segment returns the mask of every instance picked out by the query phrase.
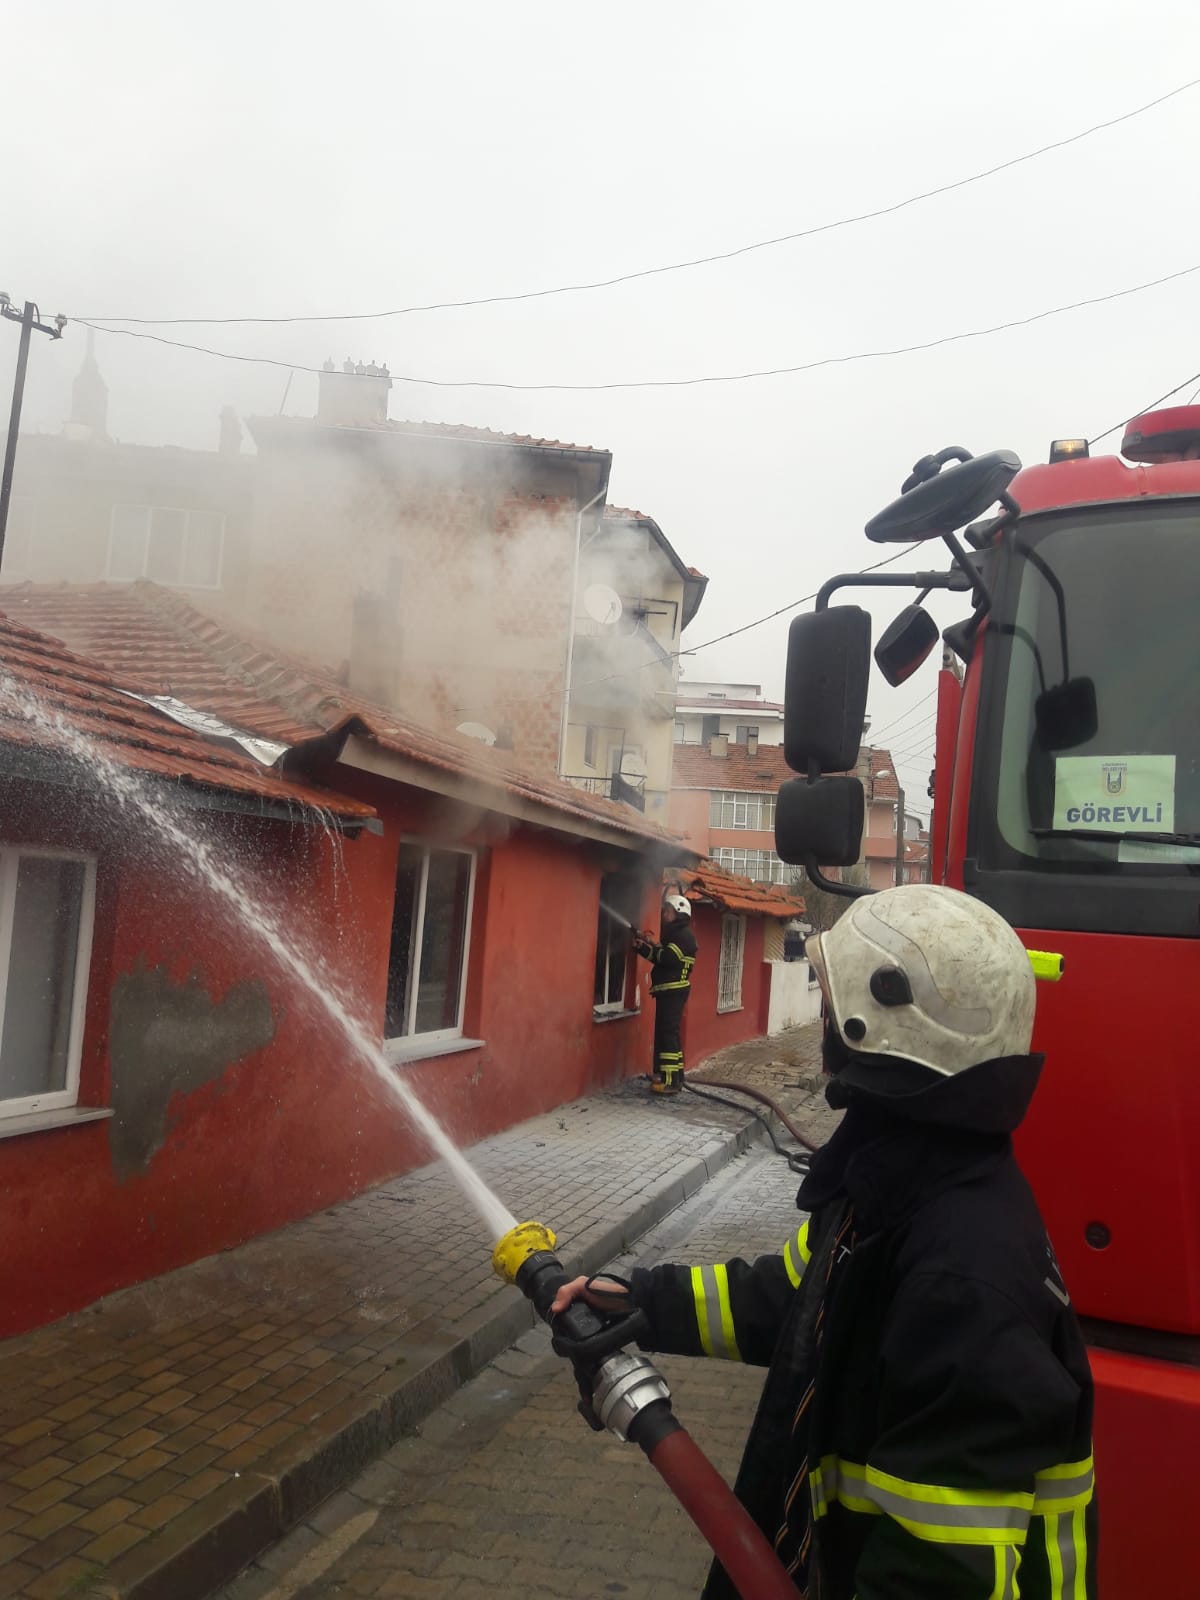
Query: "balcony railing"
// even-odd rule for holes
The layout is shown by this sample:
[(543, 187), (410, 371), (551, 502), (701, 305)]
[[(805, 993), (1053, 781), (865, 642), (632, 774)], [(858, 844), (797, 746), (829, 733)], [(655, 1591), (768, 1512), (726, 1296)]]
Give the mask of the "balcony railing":
[(645, 778), (634, 780), (615, 774), (610, 776), (565, 774), (562, 780), (588, 793), (623, 803), (641, 812), (646, 810)]

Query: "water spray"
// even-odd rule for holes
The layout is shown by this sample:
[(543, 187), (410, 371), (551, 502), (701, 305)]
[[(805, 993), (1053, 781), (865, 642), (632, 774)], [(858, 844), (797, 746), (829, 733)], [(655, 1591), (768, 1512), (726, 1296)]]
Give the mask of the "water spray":
[(556, 1316), (549, 1309), (569, 1276), (554, 1252), (557, 1239), (551, 1230), (536, 1221), (516, 1225), (497, 1242), (492, 1258), (493, 1269), (504, 1281), (520, 1289), (551, 1328), (553, 1351), (572, 1361), (581, 1396), (578, 1409), (593, 1431), (608, 1431), (640, 1447), (707, 1540), (743, 1600), (796, 1600), (797, 1589), (759, 1528), (672, 1412), (668, 1383), (648, 1359), (624, 1348), (650, 1331), (644, 1311), (636, 1307), (604, 1312), (578, 1299)]

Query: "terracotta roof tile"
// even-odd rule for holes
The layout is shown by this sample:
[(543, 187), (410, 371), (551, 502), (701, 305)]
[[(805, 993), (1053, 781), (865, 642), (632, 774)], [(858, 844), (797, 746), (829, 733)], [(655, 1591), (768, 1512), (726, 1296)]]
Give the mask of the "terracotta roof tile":
[(144, 693), (170, 693), (244, 731), (290, 745), (303, 745), (331, 734), (357, 732), (380, 747), (430, 769), (462, 775), (576, 821), (600, 822), (628, 836), (670, 845), (680, 859), (692, 855), (675, 835), (657, 827), (631, 808), (520, 768), (510, 755), (461, 736), (435, 732), (349, 690), (326, 668), (284, 653), (201, 612), (181, 595), (144, 580), (130, 585), (20, 585), (0, 590), (0, 608), (106, 663)]
[(156, 778), (281, 804), (319, 808), (345, 819), (373, 817), (373, 807), (312, 785), (283, 778), (261, 767), (246, 755), (200, 735), (122, 691), (139, 687), (63, 646), (58, 640), (16, 623), (0, 613), (0, 659), (15, 688), (7, 692), (0, 678), (0, 744), (71, 754), (62, 737), (36, 720), (31, 707), (42, 709), (63, 728), (65, 738), (80, 734), (121, 765)]
[(470, 442), (511, 445), (606, 456), (611, 452), (603, 448), (529, 435), (503, 432), (471, 425), (390, 419), (374, 422), (333, 424), (308, 417), (276, 417), (249, 417), (246, 422), (252, 431), (291, 430), (321, 428), (351, 432), (373, 432), (459, 439)]
[(715, 789), (764, 792), (776, 790), (783, 781), (797, 775), (787, 766), (782, 745), (760, 744), (755, 755), (749, 756), (744, 746), (731, 744), (725, 757), (712, 755), (707, 745), (674, 745), (672, 788)]
[[(674, 745), (672, 787), (676, 789), (722, 790), (748, 792), (773, 792), (785, 781), (798, 775), (786, 763), (783, 745), (760, 745), (752, 757), (743, 745), (729, 744), (727, 756), (714, 756), (707, 745)], [(895, 802), (899, 795), (890, 753), (886, 749), (867, 747), (871, 773), (887, 769), (888, 777), (874, 780), (874, 799)]]
[(694, 901), (707, 901), (726, 911), (765, 916), (782, 920), (805, 915), (806, 905), (803, 896), (780, 887), (761, 884), (728, 871), (709, 859), (704, 859), (696, 869), (678, 874), (688, 898)]

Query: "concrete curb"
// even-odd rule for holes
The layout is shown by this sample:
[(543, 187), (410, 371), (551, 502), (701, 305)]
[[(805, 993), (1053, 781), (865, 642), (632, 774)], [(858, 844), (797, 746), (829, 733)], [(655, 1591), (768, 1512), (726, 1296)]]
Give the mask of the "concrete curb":
[[(202, 1600), (229, 1580), (400, 1439), (535, 1324), (531, 1306), (499, 1285), (494, 1298), (451, 1329), (431, 1319), (411, 1330), (412, 1349), (388, 1377), (318, 1418), (299, 1440), (289, 1441), (255, 1467), (113, 1563), (109, 1576), (113, 1600)], [(761, 1125), (750, 1116), (741, 1128), (711, 1139), (696, 1156), (671, 1168), (627, 1215), (584, 1231), (564, 1254), (564, 1266), (577, 1273), (598, 1271), (704, 1186), (720, 1170), (762, 1136)]]

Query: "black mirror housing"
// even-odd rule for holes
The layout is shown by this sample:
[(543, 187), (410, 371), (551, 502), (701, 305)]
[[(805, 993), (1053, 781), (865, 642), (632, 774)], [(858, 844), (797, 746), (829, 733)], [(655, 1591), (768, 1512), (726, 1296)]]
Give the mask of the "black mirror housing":
[(938, 627), (932, 617), (918, 604), (910, 604), (902, 610), (884, 632), (875, 648), (874, 659), (886, 681), (891, 687), (897, 687), (908, 679), (927, 658), (939, 639)]
[(866, 536), (874, 542), (911, 542), (944, 537), (980, 517), (1006, 490), (1022, 466), (1017, 454), (1002, 449), (950, 466), (904, 493), (865, 525)]
[(782, 785), (777, 796), (775, 833), (777, 853), (788, 864), (802, 865), (813, 859), (821, 867), (848, 867), (857, 864), (860, 855), (865, 819), (865, 796), (862, 782), (857, 778), (837, 776), (810, 783), (800, 779), (790, 780)]
[(858, 606), (838, 606), (796, 617), (790, 626), (785, 690), (784, 751), (788, 767), (805, 774), (814, 760), (821, 773), (839, 773), (854, 768), (860, 746), (866, 707), (870, 665), (871, 618), (867, 612)]
[(1035, 701), (1035, 725), (1039, 742), (1044, 750), (1051, 751), (1075, 748), (1092, 740), (1098, 731), (1098, 708), (1094, 679), (1080, 676), (1043, 691)]

